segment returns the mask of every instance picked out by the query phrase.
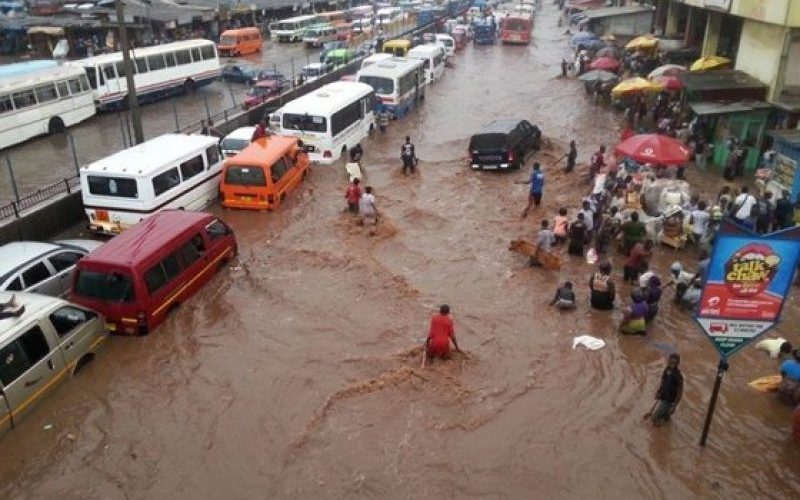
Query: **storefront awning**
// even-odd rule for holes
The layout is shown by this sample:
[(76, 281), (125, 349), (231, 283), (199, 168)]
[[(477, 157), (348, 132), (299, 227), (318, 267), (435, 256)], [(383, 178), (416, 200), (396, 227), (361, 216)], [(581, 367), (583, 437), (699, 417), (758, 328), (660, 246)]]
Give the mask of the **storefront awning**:
[(50, 36), (64, 36), (64, 30), (62, 27), (48, 26), (32, 26), (34, 27), (29, 27), (27, 33), (30, 35), (38, 34), (42, 34)]
[(689, 103), (690, 108), (696, 115), (701, 116), (728, 114), (767, 110), (771, 108), (770, 104), (762, 101), (745, 101), (731, 102), (699, 101)]
[(768, 135), (785, 143), (792, 147), (800, 147), (800, 130), (770, 130), (766, 132)]

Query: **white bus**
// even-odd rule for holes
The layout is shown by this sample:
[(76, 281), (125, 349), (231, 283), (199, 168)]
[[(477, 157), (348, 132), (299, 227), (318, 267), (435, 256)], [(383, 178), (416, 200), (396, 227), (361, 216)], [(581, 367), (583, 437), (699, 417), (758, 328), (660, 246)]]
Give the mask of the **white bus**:
[(386, 7), (378, 10), (376, 14), (377, 24), (385, 30), (392, 28), (401, 22), (404, 15), (402, 9), (394, 7)]
[(312, 161), (324, 164), (332, 164), (350, 149), (362, 141), (374, 129), (374, 91), (369, 85), (345, 81), (338, 81), (323, 86), (318, 90), (300, 97), (286, 104), (272, 116), (273, 123), (279, 124), (277, 130), (280, 134), (300, 137)]
[(375, 53), (366, 57), (362, 62), (360, 70), (378, 62), (392, 59), (393, 55), (386, 53)]
[(412, 48), (407, 54), (408, 58), (424, 60), (424, 68), (427, 84), (431, 84), (441, 78), (444, 72), (445, 62), (444, 63), (445, 55), (444, 48), (438, 45), (432, 44), (425, 44)]
[(304, 33), (302, 39), (306, 47), (321, 47), (323, 44), (337, 40), (337, 32), (336, 28), (329, 24), (316, 24), (308, 28)]
[(382, 105), (397, 118), (401, 118), (423, 100), (425, 95), (426, 80), (424, 70), (424, 61), (417, 59), (399, 58), (395, 57), (389, 60), (381, 61), (360, 70), (357, 74), (357, 81), (372, 86)]
[(215, 200), (218, 195), (222, 163), (219, 151), (218, 138), (202, 135), (165, 134), (102, 159), (82, 168), (80, 172), (82, 199), (89, 222), (89, 230), (105, 234), (117, 234), (162, 209), (200, 210)]
[(39, 135), (57, 133), (68, 127), (91, 117), (96, 113), (93, 94), (86, 76), (80, 68), (65, 66), (58, 66), (29, 71), (0, 79), (0, 149), (17, 144)]
[(319, 18), (315, 15), (303, 15), (278, 21), (270, 25), (270, 35), (272, 39), (281, 42), (296, 42), (302, 40), (305, 32), (311, 26), (320, 22)]
[[(220, 76), (221, 68), (215, 43), (208, 40), (196, 39), (130, 50), (131, 61), (134, 72), (134, 80), (139, 102), (148, 102), (184, 92), (191, 92), (197, 87), (209, 84)], [(88, 77), (90, 85), (95, 91), (95, 100), (99, 109), (124, 108), (127, 95), (127, 84), (121, 51), (68, 62), (67, 64), (83, 67)]]

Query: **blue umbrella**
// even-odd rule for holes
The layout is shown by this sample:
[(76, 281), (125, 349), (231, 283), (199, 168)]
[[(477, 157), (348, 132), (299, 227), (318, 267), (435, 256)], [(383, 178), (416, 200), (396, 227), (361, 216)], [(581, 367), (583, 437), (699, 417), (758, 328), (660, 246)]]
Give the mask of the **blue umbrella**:
[(597, 40), (597, 36), (591, 32), (579, 32), (572, 37), (571, 42), (574, 46), (581, 43), (585, 43), (589, 41)]

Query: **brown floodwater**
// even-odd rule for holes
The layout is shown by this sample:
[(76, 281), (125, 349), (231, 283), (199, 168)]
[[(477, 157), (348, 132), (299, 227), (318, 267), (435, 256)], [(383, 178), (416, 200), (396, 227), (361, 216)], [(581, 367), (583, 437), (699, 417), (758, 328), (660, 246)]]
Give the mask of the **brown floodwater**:
[[(511, 238), (533, 235), (542, 216), (552, 217), (559, 206), (575, 207), (584, 186), (551, 166), (571, 137), (578, 140), (581, 162), (601, 143), (614, 144), (618, 116), (588, 103), (578, 82), (556, 78), (566, 43), (547, 4), (530, 47), (467, 47), (414, 113), (364, 143), (367, 184), (374, 186), (384, 221), (373, 236), (342, 213), (346, 177), (341, 166), (315, 168), (308, 182), (276, 213), (219, 211), (238, 233), (240, 258), (146, 338), (112, 338), (98, 359), (39, 405), (15, 430), (0, 437), (0, 492), (3, 498), (327, 498), (483, 498), (664, 498), (796, 498), (800, 492), (800, 446), (790, 438), (790, 409), (745, 385), (750, 379), (778, 372), (775, 362), (750, 347), (734, 357), (723, 384), (707, 448), (697, 445), (717, 363), (716, 353), (694, 322), (666, 298), (648, 338), (619, 337), (615, 327), (622, 313), (590, 311), (586, 283), (592, 267), (572, 257), (559, 273), (535, 269), (506, 249)], [(543, 207), (526, 220), (519, 219), (528, 187), (513, 183), (529, 173), (471, 172), (464, 164), (467, 137), (489, 119), (524, 116), (541, 127), (548, 143), (538, 157), (548, 174)], [(641, 420), (652, 404), (667, 351), (681, 352), (686, 394), (670, 425), (655, 429)], [(463, 355), (420, 369), (420, 348), (430, 317), (441, 302), (451, 304)], [(581, 307), (573, 313), (558, 313), (547, 306), (556, 283), (567, 278), (575, 281)], [(399, 144), (410, 134), (421, 159), (421, 173), (408, 179), (400, 174)], [(797, 343), (798, 296), (796, 287), (777, 332)], [(660, 248), (654, 266), (663, 275), (672, 259), (694, 262), (695, 254)], [(603, 338), (608, 346), (598, 351), (572, 350), (572, 337), (583, 333)], [(714, 189), (716, 179), (689, 171), (689, 180)], [(616, 277), (621, 278), (622, 258), (613, 255)]]

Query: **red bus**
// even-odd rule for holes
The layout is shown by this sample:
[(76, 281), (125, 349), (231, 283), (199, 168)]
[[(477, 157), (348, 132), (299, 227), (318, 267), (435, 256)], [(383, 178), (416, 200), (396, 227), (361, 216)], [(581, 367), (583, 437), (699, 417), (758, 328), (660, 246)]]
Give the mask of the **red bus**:
[(513, 15), (501, 18), (500, 25), (500, 39), (503, 44), (513, 43), (516, 44), (530, 44), (532, 25), (532, 20), (528, 17)]
[(106, 316), (106, 329), (113, 333), (146, 335), (172, 311), (201, 287), (237, 253), (237, 245), (233, 232), (223, 221), (208, 213), (176, 210), (163, 210), (149, 217), (105, 243), (78, 262), (73, 277), (71, 301), (96, 310)]

